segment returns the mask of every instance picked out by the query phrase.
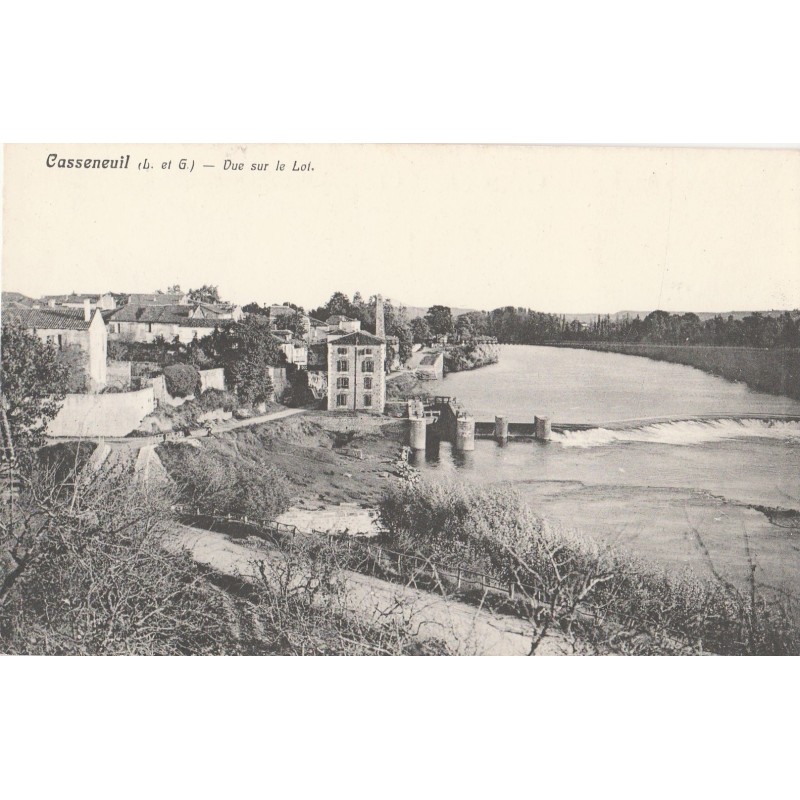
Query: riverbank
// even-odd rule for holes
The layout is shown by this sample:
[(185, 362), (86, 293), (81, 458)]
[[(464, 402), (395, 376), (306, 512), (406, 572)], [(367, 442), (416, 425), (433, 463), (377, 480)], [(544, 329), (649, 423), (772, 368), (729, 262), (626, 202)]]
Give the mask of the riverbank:
[(495, 342), (468, 342), (461, 344), (447, 346), (444, 357), (444, 374), (472, 370), (499, 362), (499, 345)]
[[(223, 432), (195, 440), (195, 444), (222, 464), (236, 463), (257, 468), (266, 456), (270, 464), (285, 474), (292, 486), (295, 504), (309, 503), (318, 504), (356, 503), (366, 507), (376, 505), (388, 485), (397, 480), (395, 473), (401, 447), (405, 444), (406, 431), (404, 422), (374, 415), (336, 416), (323, 412), (307, 411), (300, 415), (279, 419), (268, 423)], [(190, 447), (185, 442), (160, 446), (159, 451), (173, 478), (180, 480), (180, 448)]]
[(800, 400), (800, 349), (777, 348), (765, 349), (734, 347), (656, 345), (612, 343), (552, 343), (543, 346), (598, 351), (645, 357), (650, 359), (689, 366), (730, 381), (744, 383), (754, 390), (776, 395), (781, 395)]

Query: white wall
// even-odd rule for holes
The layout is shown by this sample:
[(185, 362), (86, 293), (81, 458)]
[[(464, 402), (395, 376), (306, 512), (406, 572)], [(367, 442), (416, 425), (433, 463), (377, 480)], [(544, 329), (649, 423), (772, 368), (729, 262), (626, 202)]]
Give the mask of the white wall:
[(67, 395), (57, 415), (48, 426), (47, 435), (57, 437), (78, 437), (125, 436), (138, 427), (145, 416), (153, 411), (155, 405), (153, 389), (149, 387), (135, 392), (100, 394), (73, 394)]
[(224, 368), (214, 368), (216, 369), (200, 370), (201, 388), (201, 392), (210, 389), (225, 390), (225, 386)]

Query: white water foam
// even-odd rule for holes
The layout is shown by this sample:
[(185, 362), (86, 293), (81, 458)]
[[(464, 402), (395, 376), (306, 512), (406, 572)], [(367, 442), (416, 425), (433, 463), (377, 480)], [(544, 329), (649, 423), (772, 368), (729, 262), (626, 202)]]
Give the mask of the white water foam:
[(794, 421), (751, 419), (719, 419), (715, 420), (691, 420), (657, 423), (634, 428), (616, 430), (601, 428), (579, 431), (568, 431), (552, 434), (552, 440), (566, 447), (589, 448), (631, 442), (650, 443), (685, 446), (730, 439), (753, 438), (770, 439), (800, 444), (800, 422)]

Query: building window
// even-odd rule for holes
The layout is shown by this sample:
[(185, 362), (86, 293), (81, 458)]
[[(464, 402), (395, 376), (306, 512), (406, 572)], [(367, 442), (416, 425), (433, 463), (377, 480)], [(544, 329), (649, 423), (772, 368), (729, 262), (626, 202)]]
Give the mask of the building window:
[(337, 348), (337, 353), (340, 355), (347, 355), (347, 351), (348, 352), (346, 347), (341, 347)]
[(368, 359), (362, 362), (362, 372), (374, 372), (374, 362), (372, 359)]
[(372, 389), (372, 385), (373, 379), (370, 377), (365, 377), (364, 380), (364, 389), (366, 390), (370, 390)]
[(152, 332), (152, 323), (148, 323), (148, 332)]
[(337, 389), (349, 389), (349, 377), (338, 377), (337, 380)]
[(367, 355), (372, 355), (372, 349), (370, 348), (365, 348), (364, 350), (364, 354)]
[(59, 350), (63, 350), (63, 345), (62, 334), (58, 334), (58, 346)]
[(371, 407), (372, 405), (372, 395), (370, 394), (365, 394), (363, 397), (363, 405), (366, 407)]
[(348, 395), (344, 394), (338, 394), (336, 403), (338, 407), (345, 407), (347, 404)]
[(349, 371), (349, 364), (348, 360), (339, 360), (337, 363), (337, 371), (341, 372), (345, 372)]

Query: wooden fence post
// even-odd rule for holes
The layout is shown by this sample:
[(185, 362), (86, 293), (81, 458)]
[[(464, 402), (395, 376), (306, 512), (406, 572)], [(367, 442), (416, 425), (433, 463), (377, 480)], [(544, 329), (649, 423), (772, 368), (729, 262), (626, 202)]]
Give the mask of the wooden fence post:
[(509, 588), (508, 592), (510, 599), (514, 600), (515, 594), (515, 584), (513, 581), (509, 583)]
[(462, 581), (462, 568), (458, 567), (457, 571), (456, 580), (456, 589), (459, 590), (461, 589)]

